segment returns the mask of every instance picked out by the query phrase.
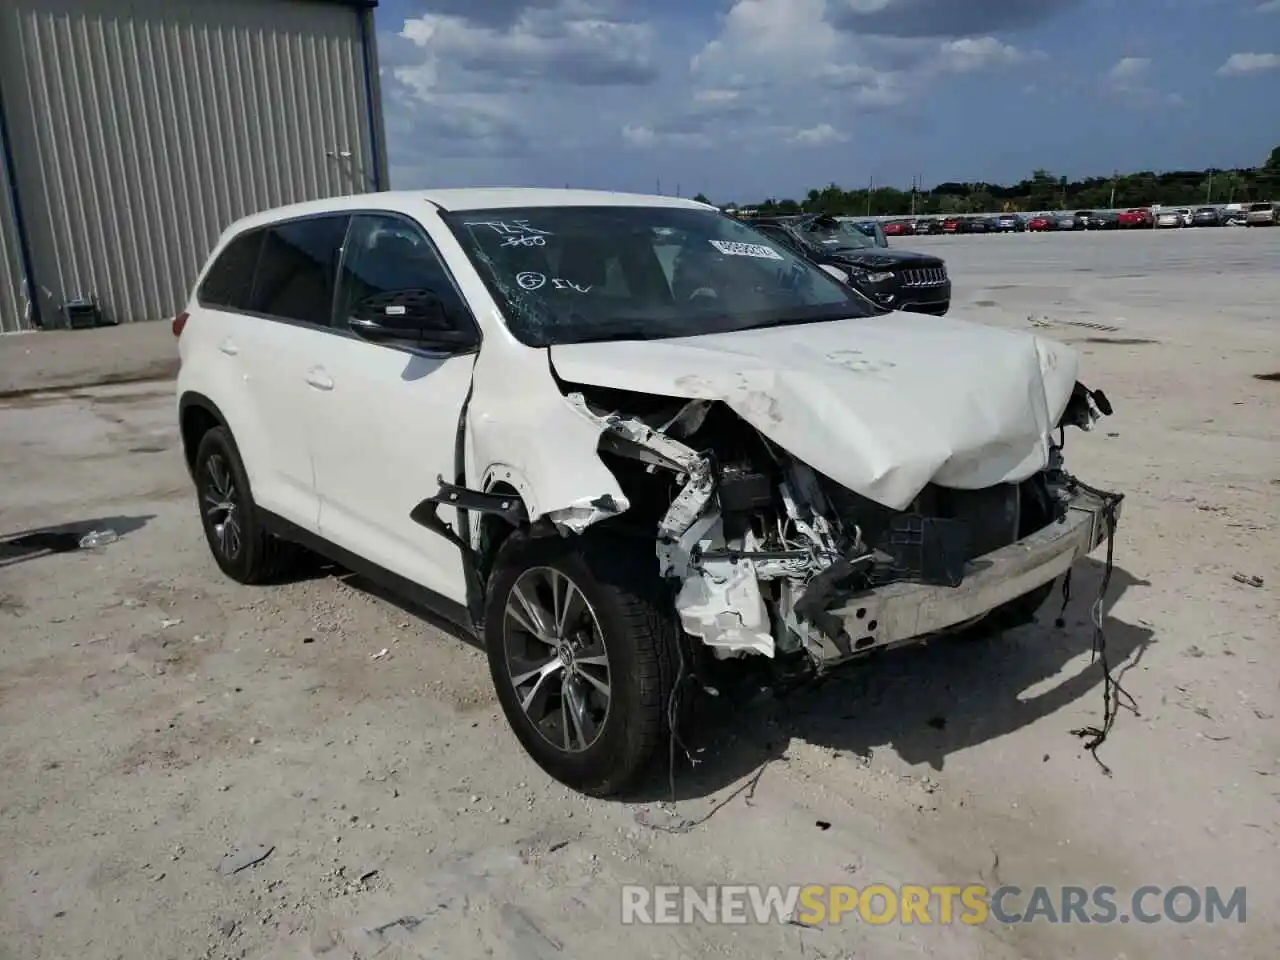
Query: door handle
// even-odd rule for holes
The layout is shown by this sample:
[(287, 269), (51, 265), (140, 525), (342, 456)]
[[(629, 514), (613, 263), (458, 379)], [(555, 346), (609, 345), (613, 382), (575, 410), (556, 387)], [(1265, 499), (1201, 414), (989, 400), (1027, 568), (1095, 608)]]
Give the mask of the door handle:
[(306, 381), (311, 387), (319, 390), (326, 391), (332, 390), (334, 386), (333, 380), (320, 368), (314, 368), (307, 372)]
[(230, 338), (226, 338), (219, 346), (220, 351), (229, 356), (236, 356), (239, 352), (239, 348)]

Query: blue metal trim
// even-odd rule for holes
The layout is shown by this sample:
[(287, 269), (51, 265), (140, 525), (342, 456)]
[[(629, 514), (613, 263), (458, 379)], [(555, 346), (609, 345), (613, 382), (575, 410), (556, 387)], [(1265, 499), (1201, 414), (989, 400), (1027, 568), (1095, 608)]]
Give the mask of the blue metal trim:
[(35, 284), (33, 264), (18, 185), (2, 88), (0, 88), (0, 160), (8, 178), (10, 199), (17, 238), (19, 258), (29, 306), (31, 323), (37, 328), (43, 328), (38, 291)]

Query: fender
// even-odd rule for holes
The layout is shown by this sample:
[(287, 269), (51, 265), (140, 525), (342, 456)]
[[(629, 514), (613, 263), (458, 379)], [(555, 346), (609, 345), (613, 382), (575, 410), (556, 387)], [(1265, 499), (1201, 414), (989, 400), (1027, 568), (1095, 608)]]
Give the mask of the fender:
[(182, 393), (178, 401), (178, 417), (182, 444), (189, 473), (193, 471), (196, 450), (189, 445), (185, 422), (189, 411), (194, 408), (204, 411), (220, 426), (226, 427), (234, 436), (235, 432), (225, 415), (215, 402), (200, 392), (189, 390)]

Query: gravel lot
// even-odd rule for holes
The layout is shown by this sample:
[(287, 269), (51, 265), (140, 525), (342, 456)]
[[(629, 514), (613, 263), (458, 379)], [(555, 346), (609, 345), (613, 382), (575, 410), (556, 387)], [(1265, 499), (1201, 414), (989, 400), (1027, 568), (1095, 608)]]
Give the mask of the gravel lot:
[[(1099, 755), (1113, 771), (1109, 778), (1069, 731), (1101, 719), (1101, 671), (1090, 663), (1089, 606), (1103, 566), (1098, 558), (1079, 567), (1064, 630), (1052, 600), (1036, 624), (987, 641), (914, 647), (862, 666), (815, 692), (711, 711), (694, 744), (703, 762), (677, 776), (678, 803), (669, 805), (665, 785), (632, 803), (589, 802), (551, 783), (525, 758), (497, 712), (482, 654), (465, 640), (341, 576), (325, 573), (281, 587), (246, 589), (221, 579), (204, 546), (176, 435), (171, 383), (163, 380), (28, 394), (32, 370), (70, 371), (80, 383), (154, 375), (174, 354), (167, 326), (0, 339), (0, 645), (0, 958), (492, 958), (744, 956), (1014, 958), (1274, 957), (1279, 936), (1274, 888), (1280, 793), (1280, 657), (1280, 383), (1255, 377), (1280, 372), (1280, 230), (1223, 229), (1110, 234), (903, 239), (897, 246), (943, 252), (957, 282), (953, 312), (982, 322), (1030, 329), (1079, 345), (1086, 383), (1106, 389), (1117, 411), (1095, 434), (1070, 436), (1067, 461), (1085, 480), (1128, 493), (1110, 595), (1109, 654), (1141, 714), (1123, 713)], [(1067, 884), (1249, 886), (1246, 924), (900, 926), (620, 927), (619, 884), (638, 883)], [(118, 530), (122, 539), (101, 549), (59, 551), (67, 537), (12, 538), (57, 524)], [(216, 869), (226, 853), (272, 847), (262, 863), (227, 877)], [(653, 828), (711, 814), (684, 834)], [(1263, 577), (1262, 588), (1233, 581), (1236, 572)]]

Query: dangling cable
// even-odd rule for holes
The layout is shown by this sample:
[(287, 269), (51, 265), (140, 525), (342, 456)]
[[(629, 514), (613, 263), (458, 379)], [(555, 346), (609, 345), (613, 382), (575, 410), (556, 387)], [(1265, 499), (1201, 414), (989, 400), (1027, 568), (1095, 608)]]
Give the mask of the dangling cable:
[(1116, 510), (1123, 499), (1123, 494), (1105, 492), (1073, 478), (1075, 485), (1103, 500), (1102, 516), (1107, 528), (1107, 547), (1105, 564), (1096, 599), (1090, 608), (1093, 627), (1092, 659), (1101, 662), (1104, 684), (1104, 706), (1101, 726), (1089, 726), (1072, 730), (1072, 734), (1086, 740), (1085, 747), (1108, 777), (1112, 770), (1097, 756), (1097, 750), (1106, 741), (1121, 707), (1129, 710), (1136, 716), (1140, 716), (1136, 701), (1112, 674), (1107, 655), (1104, 625), (1104, 605), (1114, 566), (1114, 539), (1117, 522)]

